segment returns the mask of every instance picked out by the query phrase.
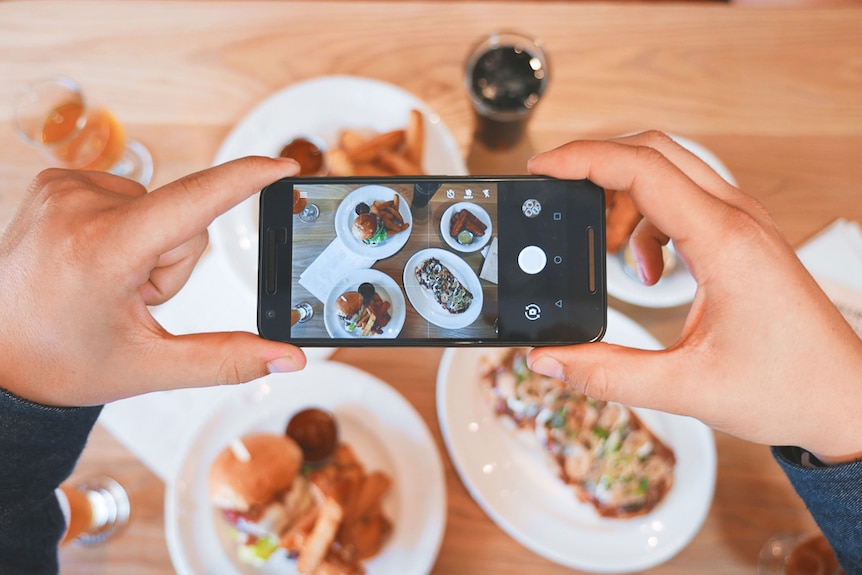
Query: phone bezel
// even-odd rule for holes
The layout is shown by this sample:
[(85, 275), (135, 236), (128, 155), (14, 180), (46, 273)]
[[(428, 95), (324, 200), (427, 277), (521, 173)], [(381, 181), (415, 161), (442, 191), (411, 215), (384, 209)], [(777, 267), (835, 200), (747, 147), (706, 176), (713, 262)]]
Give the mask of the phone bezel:
[[(605, 243), (604, 190), (588, 180), (559, 180), (542, 176), (522, 175), (507, 176), (465, 176), (317, 177), (287, 178), (275, 182), (261, 191), (259, 201), (259, 241), (257, 311), (258, 331), (262, 337), (305, 347), (491, 347), (568, 345), (602, 340), (607, 326), (607, 305)], [(284, 323), (266, 319), (264, 309), (273, 307), (261, 305), (265, 297), (266, 275), (271, 272), (266, 261), (269, 254), (267, 243), (267, 228), (278, 227), (286, 230), (288, 244), (292, 245), (294, 215), (291, 210), (279, 210), (280, 215), (286, 213), (290, 217), (273, 216), (271, 211), (265, 207), (273, 190), (287, 183), (291, 188), (291, 203), (293, 186), (308, 184), (343, 184), (359, 186), (372, 184), (387, 185), (403, 185), (417, 182), (429, 182), (459, 184), (479, 184), (483, 183), (506, 184), (561, 182), (574, 187), (584, 187), (601, 199), (601, 209), (597, 211), (597, 217), (592, 219), (593, 241), (591, 280), (595, 282), (594, 302), (598, 307), (598, 325), (590, 337), (531, 340), (526, 339), (474, 338), (469, 339), (447, 338), (421, 339), (364, 337), (360, 338), (290, 338), (290, 324), (285, 334)], [(275, 296), (282, 301), (287, 301), (287, 312), (292, 305), (292, 284), (286, 296)], [(284, 290), (284, 284), (277, 281), (280, 276), (276, 275), (278, 290)], [(285, 308), (279, 305), (277, 315), (283, 315)]]

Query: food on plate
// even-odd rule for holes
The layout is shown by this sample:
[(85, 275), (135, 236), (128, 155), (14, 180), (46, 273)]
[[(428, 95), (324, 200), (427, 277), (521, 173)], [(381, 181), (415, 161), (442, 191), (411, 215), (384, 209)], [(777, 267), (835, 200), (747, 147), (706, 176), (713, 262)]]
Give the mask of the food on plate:
[(482, 358), (481, 377), (497, 414), (512, 421), (519, 430), (533, 433), (559, 476), (573, 488), (579, 500), (590, 503), (601, 517), (626, 518), (646, 514), (662, 501), (672, 487), (674, 479), (675, 457), (673, 451), (656, 436), (631, 409), (621, 404), (594, 400), (569, 388), (560, 380), (533, 373), (526, 365), (527, 349), (515, 348), (490, 352)]
[(304, 461), (308, 463), (317, 463), (331, 456), (337, 446), (338, 438), (338, 427), (335, 417), (328, 411), (316, 408), (307, 408), (296, 413), (290, 420), (285, 431), (285, 435), (294, 440), (301, 449)]
[(396, 193), (391, 201), (374, 201), (371, 206), (364, 202), (357, 204), (354, 209), (356, 215), (351, 228), (354, 237), (368, 245), (375, 246), (384, 242), (388, 237), (404, 231), (409, 227), (399, 211), (400, 201), (400, 196)]
[(373, 214), (367, 212), (358, 215), (354, 220), (351, 230), (355, 238), (370, 246), (376, 246), (386, 240), (387, 236), (387, 231), (385, 227), (378, 217)]
[(302, 451), (292, 439), (282, 435), (267, 433), (255, 433), (246, 435), (218, 454), (210, 467), (208, 481), (210, 500), (236, 532), (240, 557), (243, 561), (254, 563), (265, 560), (278, 549), (278, 538), (282, 532), (313, 522), (316, 506), (310, 483), (299, 473), (303, 463)]
[(632, 232), (642, 218), (629, 193), (622, 191), (606, 190), (606, 248), (609, 253), (615, 254), (627, 244)]
[(450, 235), (463, 245), (469, 245), (477, 237), (484, 236), (487, 226), (475, 215), (467, 209), (463, 209), (452, 215), (450, 222)]
[(348, 291), (341, 294), (337, 297), (335, 302), (337, 315), (347, 331), (353, 332), (357, 329), (362, 336), (383, 334), (383, 329), (389, 322), (391, 318), (390, 310), (391, 306), (390, 302), (384, 301), (371, 283), (363, 282), (356, 291)]
[[(392, 531), (392, 523), (383, 511), (383, 501), (391, 486), (391, 478), (382, 471), (368, 472), (349, 445), (336, 440), (327, 458), (313, 462), (304, 459), (299, 445), (287, 435), (261, 432), (244, 435), (219, 453), (211, 465), (208, 479), (211, 499), (233, 531), (241, 561), (260, 566), (270, 560), (277, 561), (295, 560), (296, 570), (302, 574), (363, 575), (365, 571), (362, 561), (379, 553)], [(314, 414), (312, 427), (318, 427), (322, 420), (319, 415), (327, 412), (314, 408), (298, 412), (287, 425), (287, 429), (306, 426), (295, 424), (296, 419), (307, 419), (309, 412)]]
[(300, 167), (299, 176), (317, 176), (326, 174), (327, 170), (326, 157), (321, 145), (303, 137), (296, 137), (285, 145), (280, 152), (278, 156), (295, 159)]
[(420, 285), (428, 291), (442, 308), (452, 314), (459, 314), (465, 312), (473, 302), (473, 295), (451, 271), (437, 258), (433, 257), (425, 260), (415, 268), (415, 275)]
[(379, 133), (369, 133), (356, 129), (344, 129), (338, 137), (338, 144), (327, 151), (326, 156), (331, 176), (376, 176), (423, 175), (422, 165), (424, 150), (424, 115), (419, 110), (413, 109), (409, 113), (408, 119), (405, 127)]

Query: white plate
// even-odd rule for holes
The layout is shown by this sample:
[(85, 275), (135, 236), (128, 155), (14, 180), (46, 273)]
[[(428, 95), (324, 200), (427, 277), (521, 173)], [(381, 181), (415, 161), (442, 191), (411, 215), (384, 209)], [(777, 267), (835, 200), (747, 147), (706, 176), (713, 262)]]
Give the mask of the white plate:
[[(363, 337), (380, 338), (396, 338), (400, 332), (406, 319), (406, 306), (403, 294), (395, 281), (389, 275), (374, 269), (364, 269), (350, 272), (336, 282), (326, 299), (324, 307), (324, 323), (329, 335), (334, 338), (359, 338)], [(373, 284), (382, 300), (390, 303), (390, 321), (383, 329), (383, 333), (378, 335), (363, 336), (355, 330), (351, 332), (346, 329), (343, 323), (338, 317), (335, 303), (338, 297), (346, 291), (355, 291), (362, 282), (367, 282)]]
[[(380, 185), (367, 185), (355, 189), (341, 201), (336, 210), (334, 220), (335, 230), (338, 237), (349, 251), (356, 255), (369, 258), (382, 259), (390, 257), (399, 251), (408, 241), (412, 228), (412, 215), (407, 201), (392, 188)], [(399, 213), (408, 227), (403, 231), (386, 238), (382, 243), (373, 246), (366, 244), (354, 236), (352, 232), (352, 225), (357, 216), (355, 210), (356, 205), (365, 202), (369, 207), (376, 201), (391, 201), (397, 195), (399, 199)]]
[[(662, 278), (653, 286), (646, 286), (626, 271), (621, 255), (622, 250), (617, 254), (608, 254), (606, 269), (608, 294), (618, 299), (636, 305), (653, 308), (665, 308), (687, 304), (693, 300), (697, 286), (696, 282), (680, 259), (678, 259), (676, 268), (673, 272)], [(736, 186), (736, 180), (725, 165), (710, 151), (700, 144), (686, 138), (670, 134), (672, 139), (701, 159), (729, 183)]]
[[(673, 449), (676, 456), (675, 483), (665, 500), (647, 515), (623, 520), (605, 519), (598, 516), (591, 505), (578, 502), (572, 489), (565, 486), (548, 464), (534, 438), (515, 431), (496, 416), (478, 382), (478, 360), (488, 350), (465, 348), (447, 350), (443, 357), (437, 379), (437, 407), (441, 430), (453, 463), (468, 491), (495, 523), (526, 547), (551, 560), (573, 568), (596, 573), (618, 573), (646, 570), (668, 560), (688, 544), (699, 530), (709, 511), (715, 485), (716, 459), (714, 440), (711, 430), (694, 419), (638, 409), (637, 413), (650, 428)], [(609, 310), (606, 341), (646, 349), (658, 349), (658, 343), (638, 325), (614, 310)]]
[(672, 307), (689, 303), (694, 297), (697, 285), (695, 280), (673, 248), (672, 244), (668, 244), (676, 258), (675, 267), (667, 273), (653, 286), (647, 286), (643, 284), (628, 270), (623, 258), (624, 249), (615, 254), (607, 254), (607, 263), (606, 270), (608, 290), (609, 294), (623, 301), (644, 307), (657, 308)]
[[(349, 76), (324, 76), (294, 84), (270, 96), (238, 123), (223, 142), (214, 160), (217, 164), (248, 155), (276, 156), (289, 140), (301, 135), (318, 137), (328, 146), (333, 146), (340, 131), (346, 128), (367, 129), (381, 132), (406, 126), (410, 109), (419, 109), (425, 115), (424, 172), (434, 175), (467, 175), (467, 169), (455, 140), (438, 115), (422, 101), (399, 87), (375, 80)], [(216, 219), (210, 229), (210, 237), (215, 248), (225, 252), (232, 268), (250, 291), (256, 294), (257, 284), (258, 222), (258, 198), (256, 194)]]
[(209, 502), (207, 488), (208, 468), (215, 457), (233, 438), (252, 431), (282, 432), (291, 415), (304, 407), (315, 406), (330, 410), (336, 415), (343, 439), (352, 446), (367, 470), (384, 470), (393, 477), (393, 486), (384, 503), (384, 509), (393, 520), (394, 531), (380, 554), (365, 563), (369, 575), (425, 574), (431, 571), (438, 552), (446, 522), (446, 497), (442, 462), (428, 428), (414, 408), (394, 389), (366, 373), (338, 362), (319, 362), (297, 373), (272, 375), (240, 388), (213, 412), (193, 436), (175, 476), (169, 479), (166, 494), (166, 537), (173, 564), (180, 575), (200, 575), (205, 573), (263, 575), (297, 573), (292, 565), (276, 556), (262, 568), (251, 567), (238, 561), (224, 522)]
[[(472, 269), (461, 257), (446, 250), (435, 248), (429, 248), (415, 253), (407, 262), (404, 269), (403, 278), (405, 291), (411, 304), (421, 316), (434, 325), (448, 329), (456, 329), (468, 326), (474, 322), (480, 315), (483, 303), (483, 296), (482, 287), (478, 277)], [(419, 284), (415, 274), (415, 268), (430, 257), (436, 257), (442, 264), (448, 268), (473, 296), (473, 301), (467, 310), (458, 314), (452, 314), (443, 309), (430, 292)]]
[[(474, 252), (480, 250), (487, 244), (491, 237), (493, 231), (491, 219), (485, 209), (478, 205), (470, 202), (459, 202), (448, 207), (444, 212), (441, 218), (441, 233), (445, 243), (453, 249), (463, 252)], [(451, 220), (455, 213), (465, 209), (470, 212), (480, 220), (487, 228), (482, 236), (474, 237), (474, 241), (467, 245), (463, 245), (450, 235)]]

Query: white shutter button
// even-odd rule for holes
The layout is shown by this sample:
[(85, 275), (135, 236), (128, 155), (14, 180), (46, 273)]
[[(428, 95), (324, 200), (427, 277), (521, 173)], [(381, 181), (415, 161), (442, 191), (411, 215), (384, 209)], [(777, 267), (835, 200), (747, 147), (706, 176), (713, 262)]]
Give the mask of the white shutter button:
[(520, 267), (525, 273), (533, 275), (539, 273), (545, 268), (547, 261), (547, 257), (544, 251), (537, 246), (528, 246), (522, 249), (518, 256), (518, 263)]

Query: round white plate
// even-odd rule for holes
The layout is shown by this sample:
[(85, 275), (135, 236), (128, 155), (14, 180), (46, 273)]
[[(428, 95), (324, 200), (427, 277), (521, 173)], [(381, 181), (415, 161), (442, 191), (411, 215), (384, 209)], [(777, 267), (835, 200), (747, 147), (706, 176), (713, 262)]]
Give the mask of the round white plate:
[[(635, 410), (647, 425), (672, 448), (676, 456), (675, 481), (665, 500), (646, 515), (629, 519), (604, 519), (597, 515), (591, 505), (578, 502), (573, 490), (565, 485), (552, 470), (534, 437), (516, 431), (496, 416), (478, 379), (480, 357), (488, 351), (477, 348), (448, 349), (443, 356), (437, 379), (437, 407), (441, 430), (452, 461), (468, 491), (495, 523), (522, 544), (546, 558), (569, 567), (595, 573), (622, 573), (648, 569), (668, 560), (688, 544), (699, 530), (708, 513), (713, 495), (716, 471), (716, 455), (713, 435), (709, 428), (694, 419), (640, 409)], [(658, 349), (658, 343), (638, 325), (618, 312), (609, 309), (606, 341), (646, 349)]]
[[(493, 231), (491, 219), (485, 209), (478, 205), (470, 202), (459, 202), (448, 207), (444, 212), (441, 218), (441, 233), (445, 243), (453, 249), (463, 252), (474, 252), (480, 250), (487, 244), (491, 237)], [(451, 220), (455, 213), (465, 209), (470, 212), (487, 226), (484, 235), (475, 237), (473, 242), (468, 245), (463, 245), (450, 235)]]
[[(223, 142), (214, 160), (217, 164), (248, 155), (276, 156), (287, 142), (297, 136), (311, 136), (319, 138), (328, 146), (336, 145), (339, 133), (345, 128), (366, 129), (382, 132), (406, 126), (411, 108), (421, 110), (425, 118), (424, 171), (432, 175), (467, 175), (467, 169), (456, 142), (438, 115), (422, 101), (399, 87), (375, 80), (349, 76), (324, 76), (294, 84), (270, 96), (238, 123)], [(258, 196), (254, 195), (216, 219), (210, 229), (210, 237), (216, 249), (224, 252), (232, 268), (251, 292), (256, 294), (258, 255)]]
[[(364, 337), (377, 338), (396, 338), (400, 332), (406, 319), (406, 306), (404, 297), (397, 283), (388, 275), (378, 270), (372, 269), (364, 269), (350, 272), (343, 277), (336, 281), (326, 299), (324, 307), (324, 323), (329, 335), (334, 338), (360, 338)], [(363, 336), (355, 330), (351, 332), (347, 330), (337, 314), (336, 300), (343, 293), (347, 291), (356, 291), (359, 285), (364, 282), (373, 284), (382, 300), (390, 303), (390, 320), (384, 328), (382, 334)]]
[(689, 303), (695, 295), (697, 284), (680, 257), (676, 253), (671, 244), (668, 245), (676, 256), (675, 267), (661, 278), (654, 286), (645, 286), (627, 267), (623, 258), (624, 249), (615, 254), (607, 254), (606, 276), (609, 294), (623, 301), (644, 307), (657, 308), (672, 307)]
[[(411, 304), (421, 316), (434, 325), (449, 329), (456, 329), (465, 327), (473, 323), (480, 315), (483, 303), (483, 296), (482, 287), (478, 277), (472, 269), (461, 257), (446, 250), (435, 248), (429, 248), (415, 253), (406, 263), (403, 275), (404, 289)], [(431, 293), (420, 285), (415, 275), (415, 268), (430, 257), (435, 257), (454, 274), (457, 279), (473, 294), (473, 300), (468, 309), (459, 314), (452, 314), (443, 309)]]
[[(407, 201), (392, 188), (380, 185), (366, 185), (356, 189), (346, 196), (337, 207), (334, 219), (335, 230), (337, 236), (349, 251), (358, 256), (379, 259), (385, 259), (395, 254), (406, 244), (412, 230), (412, 215)], [(373, 246), (366, 244), (354, 236), (352, 232), (352, 225), (357, 216), (355, 210), (356, 205), (365, 202), (369, 207), (376, 201), (391, 201), (397, 195), (399, 199), (399, 206), (398, 211), (404, 222), (409, 225), (405, 230), (388, 237), (381, 243)]]
[(394, 389), (366, 373), (343, 364), (328, 361), (308, 365), (305, 370), (296, 373), (271, 375), (236, 389), (197, 430), (185, 451), (176, 475), (169, 478), (166, 494), (166, 537), (173, 564), (180, 575), (215, 573), (226, 575), (268, 575), (297, 573), (291, 563), (276, 555), (261, 569), (239, 562), (220, 514), (210, 506), (207, 484), (208, 468), (215, 457), (232, 439), (252, 431), (282, 432), (289, 418), (300, 409), (315, 406), (330, 410), (337, 418), (342, 438), (350, 445), (368, 470), (383, 470), (393, 477), (393, 485), (384, 502), (384, 509), (393, 522), (393, 533), (380, 554), (365, 563), (369, 575), (395, 575), (430, 572), (436, 559), (446, 522), (446, 493), (441, 459), (428, 428), (414, 408)]
[[(646, 286), (626, 271), (621, 251), (617, 254), (608, 254), (606, 269), (608, 294), (618, 299), (638, 306), (654, 308), (665, 308), (687, 304), (693, 300), (697, 286), (696, 282), (679, 258), (675, 269), (652, 286)], [(729, 183), (736, 186), (736, 181), (730, 171), (713, 153), (697, 142), (675, 135), (669, 135), (672, 139), (698, 157)]]

